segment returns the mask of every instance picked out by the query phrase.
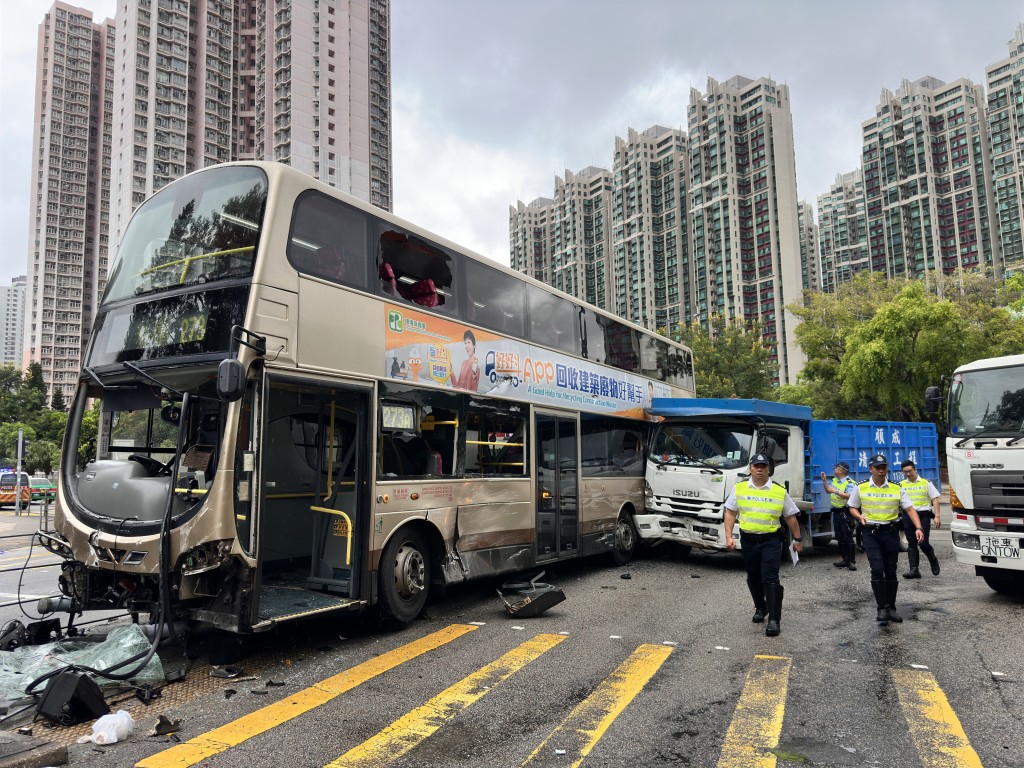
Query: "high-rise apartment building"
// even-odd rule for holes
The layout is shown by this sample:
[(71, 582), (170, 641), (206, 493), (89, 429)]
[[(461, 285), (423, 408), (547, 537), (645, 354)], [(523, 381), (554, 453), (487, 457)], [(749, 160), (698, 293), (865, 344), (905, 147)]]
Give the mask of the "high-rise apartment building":
[(821, 289), (833, 293), (839, 284), (851, 280), (856, 273), (869, 268), (864, 189), (862, 172), (858, 169), (845, 174), (838, 174), (828, 193), (818, 196), (818, 237), (821, 283)]
[(0, 329), (3, 333), (0, 349), (0, 364), (12, 364), (21, 369), (23, 362), (22, 357), (25, 309), (26, 276), (16, 276), (10, 286), (0, 286)]
[(988, 127), (990, 133), (994, 216), (996, 221), (997, 250), (1004, 269), (1024, 270), (1024, 235), (1021, 228), (1024, 217), (1024, 157), (1021, 153), (1024, 133), (1024, 24), (1020, 24), (1008, 44), (1010, 56), (986, 67), (988, 94)]
[(297, 0), (269, 3), (252, 0), (132, 0), (119, 9), (117, 21), (120, 30), (116, 57), (113, 177), (114, 229), (119, 237), (136, 206), (147, 196), (187, 172), (221, 162), (239, 159), (277, 160), (291, 165), (381, 208), (391, 210), (390, 0)]
[(90, 12), (57, 1), (40, 26), (27, 298), (28, 306), (23, 364), (40, 361), (48, 388), (59, 384), (66, 398), (72, 394), (110, 259), (133, 211), (146, 197), (187, 172), (229, 160), (261, 159), (283, 161), (382, 208), (391, 210), (390, 0), (297, 0), (269, 3), (252, 0), (129, 0), (117, 3), (117, 36), (111, 19), (94, 25)]
[(723, 83), (709, 77), (706, 94), (692, 88), (688, 114), (689, 140), (689, 213), (692, 259), (683, 290), (689, 291), (690, 319), (707, 328), (713, 316), (723, 316), (728, 323), (759, 323), (779, 369), (779, 381), (793, 384), (805, 360), (793, 332), (798, 321), (785, 307), (802, 300), (802, 276), (793, 129), (788, 87), (767, 78), (752, 79), (737, 75)]
[(26, 312), (22, 367), (33, 361), (40, 362), (49, 397), (57, 387), (67, 399), (72, 396), (106, 271), (108, 254), (113, 245), (108, 230), (109, 186), (114, 54), (114, 24), (110, 19), (94, 24), (91, 12), (57, 1), (39, 25), (33, 155), (31, 172), (29, 238), (26, 292)]
[(1001, 266), (995, 250), (994, 219), (991, 207), (989, 145), (983, 89), (962, 78), (949, 84), (930, 76), (913, 82), (905, 80), (895, 93), (884, 89), (874, 118), (863, 123), (862, 163), (869, 247), (869, 269), (893, 276), (919, 277), (936, 268), (947, 274), (959, 268), (987, 267), (999, 271)]
[(627, 141), (616, 136), (613, 168), (611, 269), (608, 275), (612, 293), (607, 299), (607, 308), (616, 314), (651, 329), (665, 328), (677, 325), (683, 317), (681, 306), (681, 278), (688, 263), (686, 217), (687, 138), (684, 131), (654, 125), (642, 133), (629, 129)]
[(612, 171), (594, 166), (556, 178), (554, 198), (540, 198), (527, 205), (510, 206), (510, 262), (512, 267), (563, 291), (651, 329), (664, 328), (683, 320), (680, 285), (688, 260), (685, 205), (686, 135), (679, 130), (656, 126), (641, 132), (630, 129), (626, 140), (616, 136)]
[(512, 237), (510, 254), (512, 267), (561, 290), (602, 307), (605, 303), (607, 240), (610, 216), (611, 174), (604, 168), (588, 167), (576, 173), (566, 170), (564, 178), (555, 176), (554, 198), (539, 198), (527, 205), (520, 202), (509, 210)]
[(806, 201), (798, 201), (798, 217), (800, 244), (801, 272), (803, 290), (821, 291), (821, 281), (818, 236), (818, 228), (814, 216), (814, 207)]

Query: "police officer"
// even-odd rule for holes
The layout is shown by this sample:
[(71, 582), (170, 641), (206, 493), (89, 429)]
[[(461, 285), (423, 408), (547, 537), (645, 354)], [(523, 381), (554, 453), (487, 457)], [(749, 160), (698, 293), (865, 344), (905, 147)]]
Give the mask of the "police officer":
[(902, 617), (895, 611), (895, 600), (899, 585), (896, 574), (900, 549), (899, 534), (899, 511), (902, 506), (913, 524), (913, 533), (919, 543), (924, 538), (919, 517), (905, 490), (899, 484), (887, 482), (888, 462), (884, 455), (875, 454), (869, 460), (871, 479), (854, 487), (849, 500), (850, 513), (864, 526), (864, 544), (871, 571), (871, 581), (877, 607), (876, 620), (885, 626), (890, 622), (902, 622)]
[(796, 552), (802, 549), (799, 525), (796, 516), (799, 510), (784, 487), (770, 480), (771, 471), (768, 457), (761, 452), (750, 458), (750, 480), (738, 482), (725, 502), (724, 527), (727, 547), (732, 551), (737, 546), (732, 533), (738, 515), (743, 558), (747, 573), (747, 584), (755, 604), (754, 623), (762, 623), (767, 613), (768, 620), (765, 631), (766, 636), (780, 635), (781, 610), (784, 590), (780, 582), (779, 573), (783, 541), (781, 519), (785, 520), (793, 539)]
[(849, 476), (850, 467), (846, 461), (840, 461), (835, 465), (833, 478), (829, 481), (823, 471), (821, 477), (825, 489), (830, 495), (833, 529), (842, 557), (841, 561), (833, 563), (834, 567), (856, 571), (855, 558), (855, 546), (852, 530), (854, 523), (849, 513), (848, 502), (854, 482)]
[(915, 463), (911, 460), (904, 460), (901, 466), (905, 479), (900, 484), (907, 494), (918, 513), (923, 533), (923, 540), (919, 547), (907, 517), (903, 518), (907, 534), (909, 570), (902, 575), (908, 579), (921, 579), (919, 568), (920, 554), (923, 551), (930, 564), (932, 574), (936, 576), (940, 574), (940, 565), (935, 552), (929, 541), (930, 528), (933, 518), (936, 529), (940, 527), (939, 502), (940, 493), (931, 482), (919, 476)]

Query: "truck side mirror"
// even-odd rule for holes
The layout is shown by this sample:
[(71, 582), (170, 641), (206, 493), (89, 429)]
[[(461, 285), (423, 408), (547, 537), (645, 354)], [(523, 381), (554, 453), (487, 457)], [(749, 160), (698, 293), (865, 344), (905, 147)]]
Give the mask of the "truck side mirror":
[(245, 367), (237, 358), (228, 358), (221, 361), (218, 368), (217, 381), (217, 394), (219, 399), (226, 402), (233, 402), (239, 400), (244, 395), (246, 384), (246, 374)]
[(930, 415), (934, 415), (938, 413), (942, 400), (940, 388), (936, 386), (928, 386), (925, 392), (925, 411)]

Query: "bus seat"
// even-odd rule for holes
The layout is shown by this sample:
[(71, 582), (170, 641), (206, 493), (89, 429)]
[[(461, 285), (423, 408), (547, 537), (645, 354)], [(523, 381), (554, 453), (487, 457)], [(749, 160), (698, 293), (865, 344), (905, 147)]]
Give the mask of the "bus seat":
[(427, 278), (413, 284), (411, 288), (410, 297), (413, 302), (425, 307), (436, 307), (440, 303), (437, 291), (433, 279)]
[(397, 287), (397, 283), (392, 266), (388, 263), (381, 263), (379, 270), (379, 275), (381, 282), (381, 286), (385, 293), (393, 296), (398, 294)]

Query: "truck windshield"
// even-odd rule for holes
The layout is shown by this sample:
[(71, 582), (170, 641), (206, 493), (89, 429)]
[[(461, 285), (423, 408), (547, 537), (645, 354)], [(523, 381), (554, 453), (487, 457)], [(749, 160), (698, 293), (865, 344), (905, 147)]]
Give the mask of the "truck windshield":
[(954, 374), (950, 388), (950, 430), (952, 434), (971, 434), (980, 432), (1021, 434), (1024, 423), (1024, 367), (1016, 366), (999, 368)]
[(661, 424), (655, 436), (650, 456), (651, 460), (674, 464), (700, 466), (708, 465), (724, 469), (733, 469), (743, 467), (748, 463), (753, 439), (753, 428), (745, 425), (681, 424)]

